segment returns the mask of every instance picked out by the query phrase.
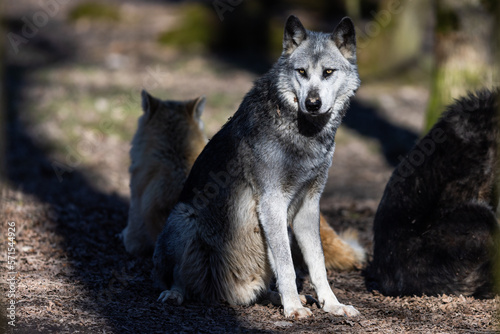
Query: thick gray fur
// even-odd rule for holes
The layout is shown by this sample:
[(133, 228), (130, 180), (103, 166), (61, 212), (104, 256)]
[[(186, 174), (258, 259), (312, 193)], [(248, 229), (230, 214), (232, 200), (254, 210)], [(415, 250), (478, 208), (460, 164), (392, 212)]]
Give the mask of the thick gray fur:
[(297, 290), (288, 234), (288, 227), (292, 229), (301, 249), (320, 303), (325, 311), (335, 314), (353, 316), (360, 313), (352, 307), (340, 304), (328, 284), (319, 232), (319, 200), (327, 179), (335, 148), (334, 137), (350, 101), (360, 83), (357, 71), (354, 27), (350, 18), (344, 18), (331, 34), (307, 31), (295, 16), (290, 16), (286, 24), (283, 43), (283, 53), (271, 70), (257, 81), (229, 122), (212, 138), (193, 166), (178, 203), (170, 215), (156, 245), (154, 256), (155, 274), (166, 289), (158, 299), (179, 304), (185, 299), (195, 299), (208, 302), (224, 300), (232, 304), (251, 304), (268, 292), (270, 279), (275, 275), (285, 315), (299, 318), (309, 316), (312, 311), (302, 306)]

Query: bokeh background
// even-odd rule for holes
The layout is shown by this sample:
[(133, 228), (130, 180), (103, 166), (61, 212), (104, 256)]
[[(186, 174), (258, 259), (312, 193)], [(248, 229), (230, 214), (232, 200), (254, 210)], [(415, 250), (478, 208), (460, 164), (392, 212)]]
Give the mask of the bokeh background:
[[(143, 287), (152, 284), (148, 275), (152, 263), (128, 257), (116, 236), (126, 224), (129, 193), (128, 184), (129, 148), (140, 114), (140, 92), (143, 88), (161, 99), (185, 100), (205, 94), (207, 103), (203, 118), (208, 137), (212, 136), (235, 111), (254, 80), (268, 69), (280, 54), (284, 23), (289, 14), (296, 14), (309, 30), (331, 31), (343, 16), (351, 16), (357, 28), (358, 63), (362, 84), (337, 136), (337, 150), (321, 205), (331, 224), (341, 230), (349, 226), (357, 229), (368, 251), (371, 246), (371, 220), (390, 174), (399, 160), (434, 123), (446, 104), (470, 90), (499, 86), (498, 65), (499, 7), (498, 0), (280, 0), (276, 1), (254, 0), (173, 1), (7, 0), (0, 3), (0, 77), (0, 165), (2, 192), (0, 218), (18, 222), (17, 249), (23, 254), (18, 263), (20, 270), (18, 321), (32, 330), (106, 329), (119, 332), (134, 328), (120, 298), (131, 300), (136, 297), (119, 297), (134, 284)], [(149, 315), (160, 311), (151, 309)]]

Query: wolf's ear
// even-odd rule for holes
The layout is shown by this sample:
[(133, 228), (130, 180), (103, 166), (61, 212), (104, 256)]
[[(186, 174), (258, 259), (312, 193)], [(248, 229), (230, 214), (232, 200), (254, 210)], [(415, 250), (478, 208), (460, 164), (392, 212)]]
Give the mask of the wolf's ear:
[(146, 90), (142, 90), (141, 94), (142, 100), (142, 109), (147, 116), (150, 120), (158, 108), (160, 101), (154, 97), (149, 94)]
[(307, 38), (307, 34), (306, 30), (303, 26), (299, 19), (296, 16), (292, 15), (287, 19), (285, 26), (283, 42), (283, 53), (288, 54), (292, 53), (295, 49), (298, 46)]
[(188, 102), (187, 107), (189, 114), (193, 116), (196, 120), (200, 120), (202, 114), (205, 107), (206, 101), (206, 100), (205, 96), (200, 96), (198, 98)]
[(344, 57), (352, 64), (356, 64), (356, 44), (355, 29), (354, 25), (352, 21), (349, 17), (344, 17), (334, 30), (331, 36), (332, 39)]

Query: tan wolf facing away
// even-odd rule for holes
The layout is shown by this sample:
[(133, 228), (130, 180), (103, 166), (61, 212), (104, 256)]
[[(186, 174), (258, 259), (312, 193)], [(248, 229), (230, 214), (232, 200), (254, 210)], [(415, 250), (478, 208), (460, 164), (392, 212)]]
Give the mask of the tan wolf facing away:
[(176, 203), (187, 176), (195, 160), (206, 144), (207, 139), (203, 132), (203, 125), (200, 118), (206, 99), (202, 97), (188, 101), (162, 101), (151, 96), (146, 91), (142, 91), (142, 108), (144, 112), (138, 120), (138, 129), (132, 141), (132, 146), (130, 151), (131, 165), (129, 170), (131, 177), (130, 184), (131, 196), (128, 223), (122, 234), (126, 250), (130, 253), (137, 255), (145, 255), (153, 252), (156, 239), (162, 229), (167, 217)]
[[(130, 170), (131, 178), (130, 184), (131, 198), (128, 223), (122, 234), (126, 250), (135, 255), (147, 255), (152, 254), (157, 239), (170, 212), (176, 203), (190, 169), (207, 142), (203, 129), (203, 124), (200, 118), (205, 104), (205, 97), (183, 102), (173, 101), (162, 101), (142, 91), (142, 106), (144, 113), (139, 119), (137, 131), (132, 141)], [(320, 225), (320, 233), (327, 269), (349, 270), (363, 263), (365, 256), (364, 251), (357, 241), (357, 236), (352, 231), (348, 231), (339, 237), (321, 214)]]

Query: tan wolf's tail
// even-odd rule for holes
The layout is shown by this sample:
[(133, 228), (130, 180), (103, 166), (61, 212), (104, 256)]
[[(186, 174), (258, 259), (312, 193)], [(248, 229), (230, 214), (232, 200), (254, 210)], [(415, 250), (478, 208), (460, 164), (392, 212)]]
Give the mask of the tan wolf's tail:
[(326, 268), (336, 270), (351, 270), (359, 267), (364, 263), (366, 255), (365, 251), (358, 241), (357, 231), (350, 229), (346, 230), (339, 236), (327, 222), (322, 214), (320, 217), (320, 234), (323, 247)]

